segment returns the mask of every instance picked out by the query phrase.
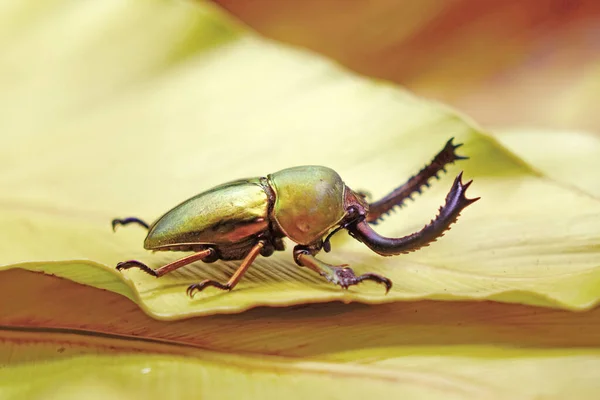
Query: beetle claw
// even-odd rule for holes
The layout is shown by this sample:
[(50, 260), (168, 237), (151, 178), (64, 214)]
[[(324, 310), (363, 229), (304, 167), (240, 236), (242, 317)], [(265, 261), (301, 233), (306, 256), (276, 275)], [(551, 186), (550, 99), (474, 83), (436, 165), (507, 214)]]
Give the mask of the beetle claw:
[(229, 284), (222, 284), (216, 281), (210, 280), (207, 279), (199, 283), (193, 284), (187, 288), (186, 292), (189, 297), (193, 298), (195, 291), (202, 292), (206, 287), (211, 286), (218, 288), (218, 289), (230, 291), (232, 289)]
[(386, 295), (392, 287), (392, 281), (386, 277), (373, 273), (368, 273), (358, 276), (356, 276), (353, 270), (345, 265), (334, 267), (333, 277), (329, 280), (343, 288), (341, 289), (347, 290), (349, 286), (355, 285), (363, 281), (370, 280), (383, 284), (386, 288)]
[(194, 285), (190, 285), (186, 290), (186, 294), (191, 298), (193, 298), (194, 294), (194, 290), (198, 289), (196, 288), (197, 284), (192, 284)]
[(361, 275), (357, 278), (359, 282), (363, 281), (364, 280), (371, 280), (381, 284), (385, 285), (386, 289), (386, 294), (389, 292), (393, 285), (391, 280), (383, 276), (373, 273), (368, 273)]
[(139, 261), (135, 260), (128, 260), (130, 261), (119, 262), (116, 266), (116, 270), (120, 271), (132, 268), (138, 268), (146, 273), (156, 277), (158, 276), (156, 272), (156, 271), (149, 267), (145, 264)]

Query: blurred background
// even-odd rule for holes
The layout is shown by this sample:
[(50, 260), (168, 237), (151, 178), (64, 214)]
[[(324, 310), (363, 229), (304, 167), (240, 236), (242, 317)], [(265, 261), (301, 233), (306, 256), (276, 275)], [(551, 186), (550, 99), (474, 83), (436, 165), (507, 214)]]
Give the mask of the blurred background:
[(512, 0), (492, 1), (470, 0), (431, 0), (409, 1), (387, 0), (356, 1), (338, 0), (312, 0), (298, 1), (256, 0), (250, 1), (214, 0), (254, 29), (268, 37), (319, 52), (360, 73), (398, 83), (420, 95), (449, 104), (468, 114), (484, 126), (532, 126), (545, 128), (578, 129), (600, 131), (600, 114), (597, 107), (600, 102), (600, 0)]

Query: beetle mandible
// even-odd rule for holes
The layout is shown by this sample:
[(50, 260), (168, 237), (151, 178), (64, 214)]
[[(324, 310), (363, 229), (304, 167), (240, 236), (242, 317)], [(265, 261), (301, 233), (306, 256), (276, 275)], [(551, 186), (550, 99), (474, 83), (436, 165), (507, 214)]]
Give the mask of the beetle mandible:
[(400, 238), (387, 238), (376, 233), (369, 224), (375, 224), (394, 208), (429, 186), (431, 178), (439, 179), (438, 174), (455, 161), (469, 158), (454, 153), (462, 144), (453, 144), (453, 137), (427, 166), (405, 183), (378, 201), (368, 204), (365, 194), (351, 190), (334, 170), (321, 166), (302, 166), (285, 169), (264, 177), (238, 180), (215, 187), (181, 203), (150, 225), (137, 218), (113, 219), (112, 224), (113, 230), (118, 226), (136, 222), (149, 230), (143, 248), (155, 251), (191, 251), (195, 253), (154, 270), (139, 261), (131, 260), (117, 264), (118, 271), (135, 267), (158, 278), (181, 267), (199, 260), (209, 263), (219, 260), (244, 260), (228, 282), (224, 284), (213, 280), (206, 280), (189, 286), (186, 291), (189, 296), (210, 286), (225, 290), (233, 289), (259, 254), (265, 258), (284, 249), (283, 239), (287, 237), (296, 243), (293, 252), (295, 262), (316, 272), (329, 281), (344, 288), (369, 280), (385, 285), (387, 294), (392, 286), (391, 280), (375, 273), (367, 273), (357, 276), (352, 269), (344, 265), (337, 266), (328, 264), (314, 257), (321, 249), (330, 252), (329, 238), (340, 229), (347, 229), (351, 236), (382, 256), (397, 255), (414, 251), (435, 241), (456, 221), (461, 211), (480, 198), (467, 199), (465, 193), (472, 181), (462, 184), (462, 171), (456, 178), (437, 216), (420, 231)]

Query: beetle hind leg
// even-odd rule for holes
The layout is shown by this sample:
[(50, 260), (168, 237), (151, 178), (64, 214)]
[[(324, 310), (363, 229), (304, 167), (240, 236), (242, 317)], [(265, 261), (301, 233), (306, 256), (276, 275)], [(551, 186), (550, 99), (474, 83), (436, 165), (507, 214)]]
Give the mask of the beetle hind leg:
[(149, 267), (145, 264), (136, 260), (131, 260), (118, 263), (116, 269), (120, 271), (132, 268), (137, 268), (148, 274), (158, 278), (170, 272), (199, 260), (209, 260), (217, 254), (213, 249), (209, 248), (195, 253), (189, 256), (180, 259), (165, 265), (155, 270)]
[(396, 206), (401, 207), (407, 199), (412, 199), (413, 195), (422, 193), (423, 188), (431, 186), (429, 180), (432, 178), (440, 179), (438, 175), (441, 171), (446, 172), (446, 166), (453, 163), (458, 160), (468, 159), (468, 157), (457, 155), (455, 150), (463, 144), (453, 144), (453, 137), (445, 143), (445, 147), (433, 158), (431, 162), (405, 183), (378, 201), (369, 204), (369, 212), (366, 218), (367, 222), (376, 224)]
[(386, 295), (392, 287), (392, 281), (386, 277), (373, 273), (367, 273), (356, 276), (353, 270), (346, 265), (342, 265), (334, 266), (319, 260), (312, 255), (309, 250), (305, 249), (298, 245), (294, 250), (294, 257), (298, 265), (309, 268), (325, 278), (330, 282), (340, 286), (344, 289), (362, 282), (366, 280), (370, 280), (382, 284), (386, 287)]
[(205, 280), (199, 283), (190, 285), (185, 292), (192, 298), (197, 290), (199, 292), (210, 286), (216, 287), (216, 288), (229, 291), (233, 289), (241, 279), (244, 274), (264, 248), (266, 244), (265, 242), (261, 240), (254, 246), (246, 256), (240, 266), (226, 284), (221, 283), (213, 280)]
[(111, 223), (113, 231), (116, 231), (116, 227), (120, 225), (127, 225), (133, 223), (135, 223), (142, 226), (147, 229), (149, 229), (149, 224), (148, 224), (144, 221), (138, 218), (134, 217), (127, 217), (129, 218), (119, 219), (117, 218), (112, 220)]

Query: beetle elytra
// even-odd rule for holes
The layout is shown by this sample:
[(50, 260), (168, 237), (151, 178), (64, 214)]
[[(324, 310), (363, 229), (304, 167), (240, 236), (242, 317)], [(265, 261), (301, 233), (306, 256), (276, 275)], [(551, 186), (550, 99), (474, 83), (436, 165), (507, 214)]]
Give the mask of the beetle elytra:
[(285, 169), (264, 177), (238, 180), (215, 187), (181, 203), (150, 225), (137, 218), (113, 219), (113, 230), (119, 225), (138, 223), (149, 230), (143, 248), (155, 251), (190, 251), (194, 253), (154, 270), (136, 259), (117, 264), (118, 271), (136, 267), (157, 278), (195, 261), (213, 262), (219, 260), (244, 260), (227, 283), (207, 280), (189, 286), (186, 292), (189, 296), (210, 286), (225, 290), (233, 289), (253, 262), (259, 255), (266, 257), (284, 249), (283, 239), (287, 237), (296, 243), (293, 252), (295, 262), (300, 266), (307, 267), (345, 289), (368, 279), (385, 285), (387, 294), (393, 283), (386, 277), (373, 273), (356, 275), (350, 267), (327, 264), (314, 256), (322, 250), (331, 251), (329, 239), (338, 230), (347, 229), (350, 235), (381, 256), (398, 255), (414, 251), (435, 241), (456, 221), (461, 211), (480, 198), (467, 199), (465, 193), (472, 181), (462, 184), (462, 171), (456, 178), (437, 216), (420, 231), (400, 238), (390, 238), (379, 235), (371, 227), (396, 206), (402, 206), (404, 201), (421, 192), (447, 165), (466, 158), (454, 152), (461, 144), (454, 145), (451, 138), (430, 163), (404, 184), (376, 202), (368, 203), (365, 195), (349, 188), (334, 170), (321, 166), (302, 166)]

